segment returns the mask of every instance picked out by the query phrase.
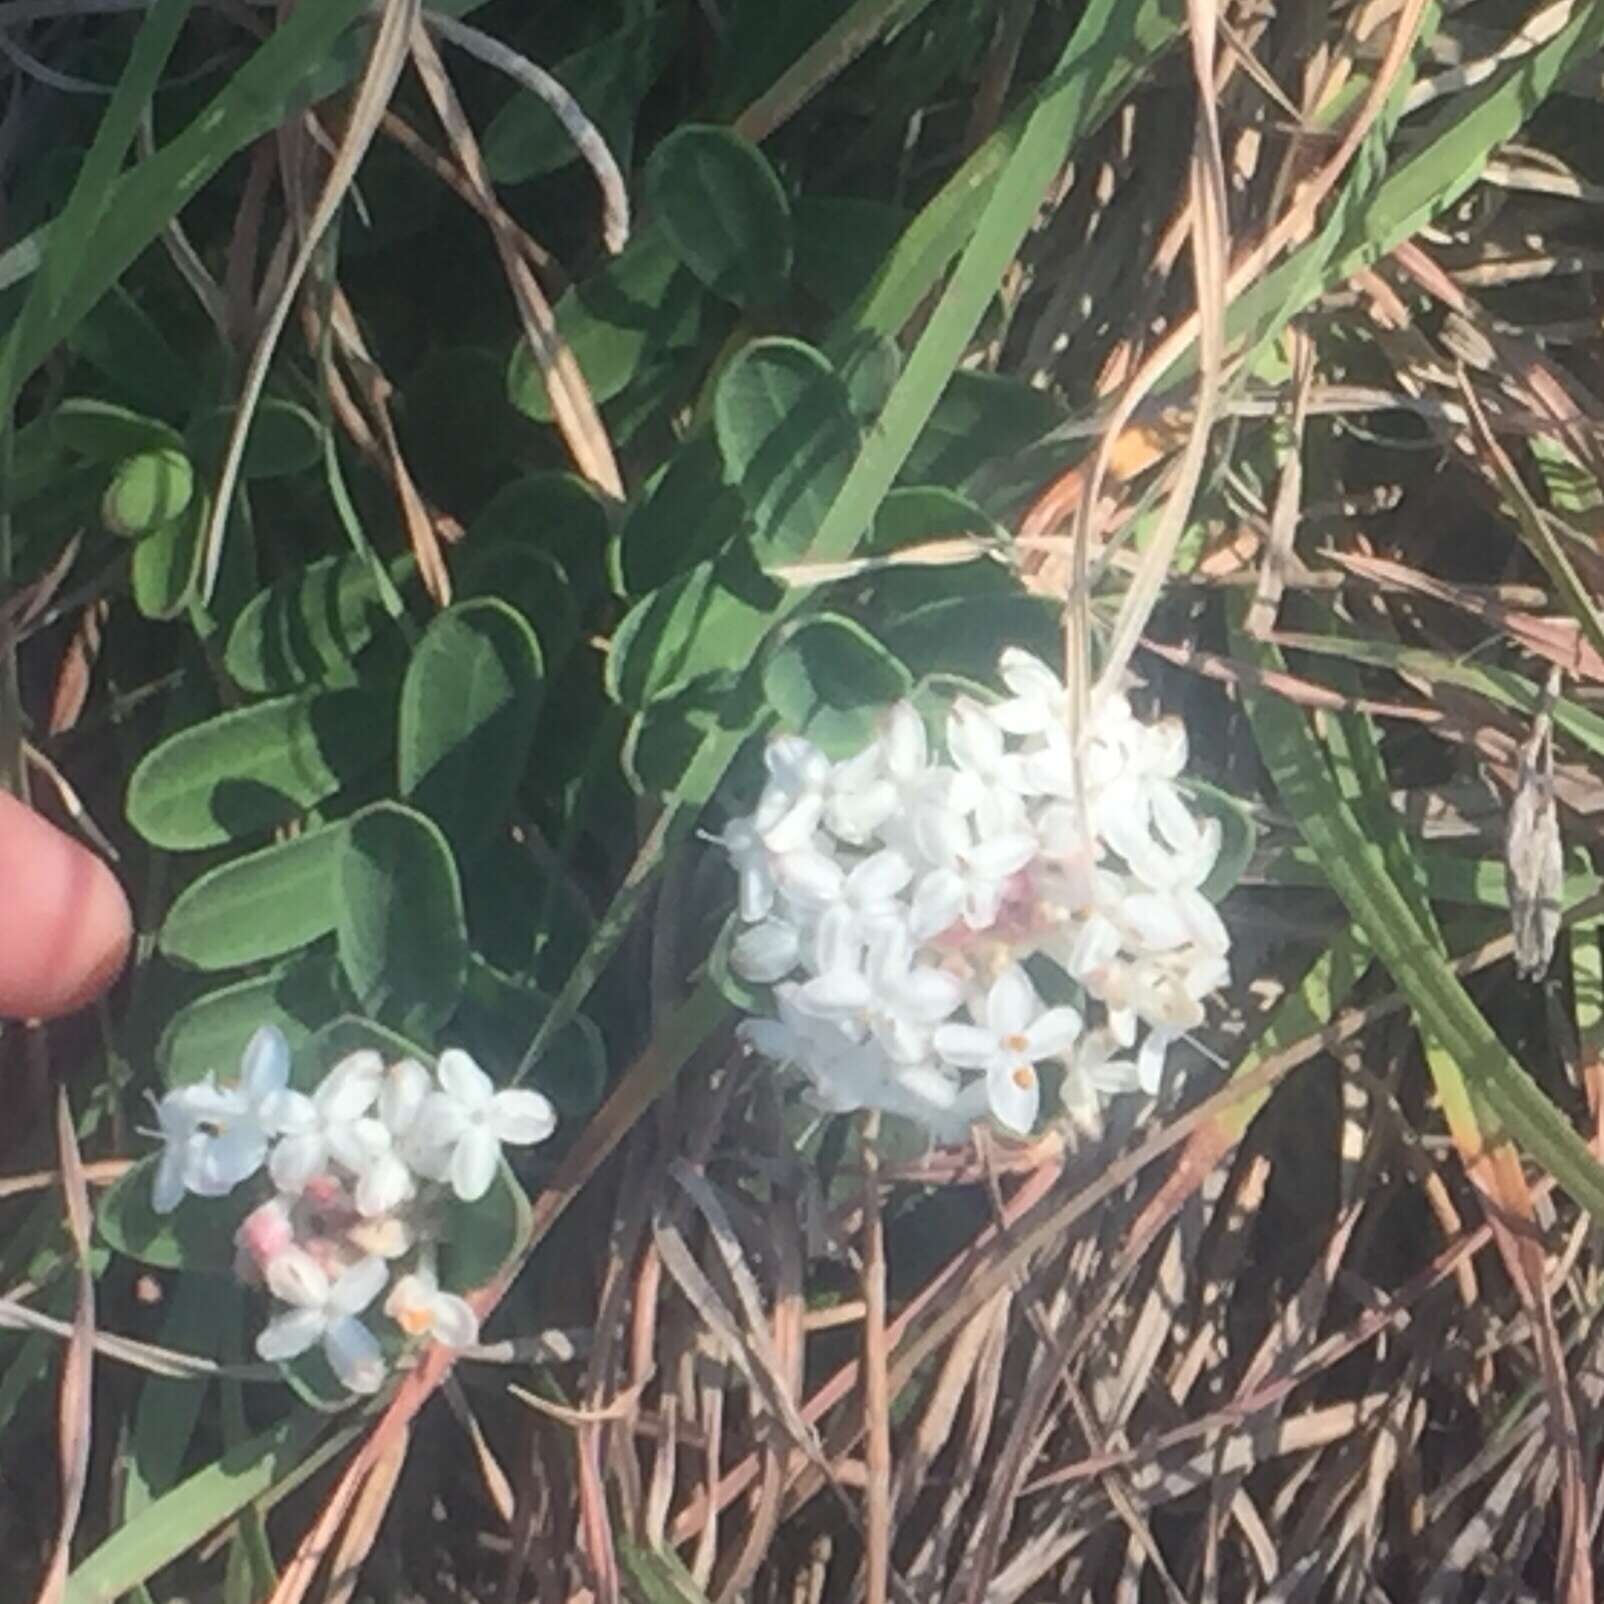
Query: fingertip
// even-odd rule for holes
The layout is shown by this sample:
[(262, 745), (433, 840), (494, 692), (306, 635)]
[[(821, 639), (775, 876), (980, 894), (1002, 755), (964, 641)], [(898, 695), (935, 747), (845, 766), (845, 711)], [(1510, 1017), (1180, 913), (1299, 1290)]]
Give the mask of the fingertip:
[(86, 1006), (113, 984), (127, 961), (134, 929), (128, 900), (113, 872), (99, 857), (9, 794), (0, 791), (0, 1018), (52, 1019)]

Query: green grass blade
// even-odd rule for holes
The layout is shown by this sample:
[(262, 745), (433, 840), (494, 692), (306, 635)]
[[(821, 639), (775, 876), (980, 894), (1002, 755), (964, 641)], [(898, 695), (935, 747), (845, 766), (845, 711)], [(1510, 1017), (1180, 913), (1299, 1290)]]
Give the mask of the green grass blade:
[(161, 1496), (117, 1530), (70, 1575), (63, 1604), (108, 1604), (153, 1575), (296, 1470), (328, 1421), (312, 1410), (300, 1410)]
[[(328, 55), (342, 31), (367, 9), (366, 0), (319, 0), (319, 4), (299, 6), (266, 40), (205, 109), (182, 132), (114, 184), (98, 210), (92, 249), (79, 253), (70, 278), (48, 294), (45, 315), (24, 317), (8, 336), (0, 364), (0, 415), (10, 408), (24, 382), (233, 153), (278, 125), (310, 70)], [(43, 270), (50, 275), (72, 241), (57, 221), (51, 228)]]
[(852, 329), (891, 336), (902, 330), (974, 234), (977, 223), (1037, 113), (1050, 104), (1062, 107), (1067, 99), (1074, 107), (1073, 141), (1083, 138), (1098, 126), (1151, 63), (1180, 37), (1185, 25), (1184, 5), (1178, 0), (1096, 0), (1084, 16), (1055, 74), (1003, 122), (911, 222), (846, 321)]
[[(1252, 694), (1245, 698), (1257, 741), (1283, 802), (1318, 855), (1330, 883), (1410, 1001), (1430, 1042), (1457, 1066), (1476, 1109), (1479, 1125), (1491, 1134), (1508, 1133), (1598, 1220), (1604, 1221), (1604, 1171), (1574, 1129), (1506, 1050), (1464, 989), (1339, 790), (1303, 711), (1274, 695)], [(1278, 649), (1238, 633), (1235, 649), (1264, 669), (1284, 670)]]

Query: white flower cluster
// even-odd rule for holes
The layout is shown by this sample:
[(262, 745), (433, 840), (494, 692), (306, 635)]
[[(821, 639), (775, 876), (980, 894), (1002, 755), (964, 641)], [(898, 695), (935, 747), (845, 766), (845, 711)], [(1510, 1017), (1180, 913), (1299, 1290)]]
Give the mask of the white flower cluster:
[[(1170, 1043), (1202, 1024), (1204, 999), (1228, 981), (1229, 933), (1202, 890), (1221, 849), (1220, 822), (1196, 816), (1178, 787), (1188, 750), (1180, 721), (1139, 722), (1123, 694), (1107, 696), (1093, 714), (1076, 762), (1065, 687), (1039, 659), (1010, 647), (998, 667), (1011, 696), (991, 706), (960, 696), (946, 713), (944, 753), (933, 749), (921, 716), (908, 702), (891, 707), (877, 738), (858, 754), (834, 764), (805, 738), (777, 736), (765, 751), (769, 779), (753, 814), (731, 821), (720, 838), (738, 872), (741, 930), (731, 948), (731, 969), (746, 981), (772, 985), (776, 1017), (745, 1021), (743, 1039), (766, 1058), (796, 1066), (807, 1078), (811, 1100), (829, 1112), (873, 1107), (919, 1121), (939, 1140), (958, 1140), (985, 1115), (1020, 1134), (1035, 1126), (1040, 1100), (1037, 1065), (1058, 1062), (1066, 1112), (1089, 1123), (1105, 1097), (1127, 1091), (1157, 1092)], [(1077, 988), (1082, 1007), (1043, 1005), (1024, 960), (1051, 963)]]
[(498, 1090), (471, 1057), (457, 1048), (441, 1052), (434, 1077), (414, 1058), (387, 1065), (376, 1050), (356, 1051), (335, 1064), (311, 1096), (289, 1087), (290, 1051), (282, 1032), (265, 1025), (250, 1038), (236, 1083), (220, 1086), (213, 1077), (168, 1091), (156, 1106), (164, 1149), (156, 1169), (152, 1202), (157, 1213), (170, 1213), (186, 1194), (221, 1198), (265, 1169), (275, 1193), (247, 1216), (236, 1235), (236, 1273), (250, 1284), (263, 1284), (283, 1306), (256, 1339), (258, 1356), (270, 1362), (289, 1360), (320, 1343), (340, 1383), (358, 1393), (377, 1391), (387, 1372), (383, 1347), (360, 1317), (389, 1284), (383, 1310), (408, 1338), (428, 1335), (450, 1347), (470, 1347), (478, 1338), (478, 1318), (465, 1300), (438, 1287), (433, 1249), (447, 1190), (467, 1204), (483, 1199), (494, 1181), (502, 1146), (538, 1143), (553, 1133), (556, 1115), (545, 1096), (530, 1090)]

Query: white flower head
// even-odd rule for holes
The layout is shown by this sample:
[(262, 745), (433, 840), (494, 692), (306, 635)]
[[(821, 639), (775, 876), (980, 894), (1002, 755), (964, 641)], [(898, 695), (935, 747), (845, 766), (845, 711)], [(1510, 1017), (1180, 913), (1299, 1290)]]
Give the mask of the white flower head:
[(556, 1113), (544, 1095), (528, 1089), (498, 1089), (467, 1052), (453, 1047), (441, 1052), (437, 1065), (438, 1089), (428, 1095), (410, 1128), (409, 1141), (415, 1169), (433, 1179), (448, 1180), (458, 1199), (470, 1203), (484, 1196), (494, 1180), (502, 1145), (528, 1145), (546, 1140), (556, 1127)]
[(385, 1285), (389, 1273), (384, 1260), (371, 1255), (340, 1271), (333, 1279), (318, 1260), (302, 1248), (290, 1247), (275, 1255), (265, 1269), (269, 1291), (289, 1308), (271, 1321), (258, 1336), (255, 1350), (265, 1362), (286, 1362), (320, 1343), (338, 1380), (352, 1392), (373, 1393), (382, 1385), (387, 1369), (379, 1343), (358, 1317), (373, 1301)]
[[(1095, 697), (1079, 730), (1066, 686), (1042, 660), (1010, 646), (997, 663), (1007, 694), (995, 703), (956, 695), (930, 726), (910, 701), (891, 706), (870, 743), (835, 764), (801, 736), (779, 736), (764, 754), (770, 779), (752, 815), (732, 822), (722, 838), (739, 878), (742, 921), (729, 955), (734, 974), (772, 987), (774, 1017), (747, 1020), (740, 1035), (757, 1052), (806, 1076), (809, 1100), (831, 1112), (870, 1107), (914, 1119), (938, 1140), (960, 1139), (979, 1117), (1024, 1133), (1039, 1117), (1038, 1064), (1061, 1061), (1066, 1114), (1091, 1125), (1109, 1097), (1158, 1089), (1170, 1043), (1200, 1026), (1208, 998), (1229, 980), (1229, 933), (1203, 889), (1220, 853), (1221, 825), (1193, 808), (1182, 783), (1189, 743), (1179, 719), (1138, 720), (1122, 687)], [(1087, 1031), (1077, 1008), (1044, 1008), (1020, 963), (1053, 964), (1084, 994)]]
[(280, 1030), (266, 1025), (253, 1034), (242, 1056), (240, 1077), (234, 1085), (219, 1086), (213, 1077), (168, 1091), (157, 1105), (158, 1128), (165, 1144), (153, 1187), (153, 1205), (158, 1213), (171, 1213), (186, 1192), (202, 1197), (224, 1197), (261, 1167), (268, 1154), (272, 1125), (264, 1111), (288, 1083), (290, 1049)]

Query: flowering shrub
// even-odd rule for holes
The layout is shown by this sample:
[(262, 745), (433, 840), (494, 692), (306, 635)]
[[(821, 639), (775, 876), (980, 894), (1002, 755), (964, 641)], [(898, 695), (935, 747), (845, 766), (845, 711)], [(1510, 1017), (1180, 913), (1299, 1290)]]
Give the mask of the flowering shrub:
[[(1037, 658), (1010, 647), (998, 667), (1011, 696), (991, 706), (959, 696), (946, 714), (944, 749), (933, 747), (920, 714), (906, 701), (890, 708), (878, 737), (859, 753), (834, 764), (805, 738), (777, 736), (766, 749), (767, 783), (753, 813), (730, 822), (720, 837), (739, 875), (739, 931), (730, 950), (730, 968), (745, 981), (773, 985), (774, 1017), (748, 1019), (741, 1034), (757, 1053), (801, 1070), (812, 1101), (828, 1112), (872, 1107), (916, 1120), (940, 1140), (958, 1139), (978, 1117), (1024, 1134), (1038, 1121), (1041, 1064), (1061, 1066), (1061, 1101), (1072, 1118), (1094, 1120), (1102, 1097), (1133, 1090), (1157, 1092), (1171, 1043), (1203, 1022), (1205, 999), (1228, 981), (1229, 935), (1203, 888), (1221, 851), (1220, 822), (1197, 816), (1180, 789), (1188, 742), (1179, 720), (1138, 721), (1124, 695), (1109, 695), (1094, 712), (1076, 763), (1064, 686)], [(1058, 992), (1080, 1003), (1044, 1004), (1025, 962)]]
[(477, 1342), (478, 1321), (467, 1301), (437, 1284), (434, 1252), (447, 1197), (472, 1205), (484, 1201), (497, 1174), (502, 1146), (540, 1143), (555, 1129), (555, 1113), (545, 1096), (530, 1090), (498, 1090), (468, 1054), (456, 1048), (441, 1052), (434, 1076), (414, 1058), (387, 1065), (377, 1051), (363, 1048), (340, 1059), (310, 1095), (289, 1087), (290, 1052), (283, 1034), (269, 1025), (256, 1031), (245, 1050), (237, 1082), (220, 1086), (213, 1077), (168, 1091), (156, 1106), (163, 1149), (154, 1172), (151, 1203), (159, 1215), (171, 1214), (186, 1195), (221, 1199), (266, 1171), (274, 1192), (246, 1216), (235, 1237), (235, 1273), (248, 1284), (263, 1285), (282, 1307), (257, 1337), (256, 1350), (265, 1361), (287, 1361), (320, 1345), (340, 1383), (358, 1393), (377, 1391), (388, 1371), (382, 1343), (362, 1317), (389, 1286), (382, 1310), (406, 1338), (428, 1336), (459, 1349)]

